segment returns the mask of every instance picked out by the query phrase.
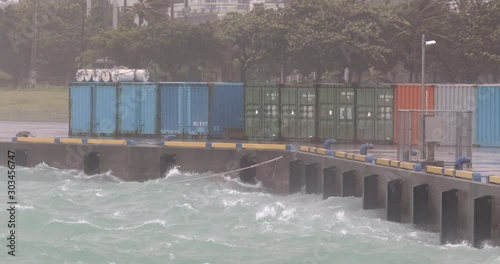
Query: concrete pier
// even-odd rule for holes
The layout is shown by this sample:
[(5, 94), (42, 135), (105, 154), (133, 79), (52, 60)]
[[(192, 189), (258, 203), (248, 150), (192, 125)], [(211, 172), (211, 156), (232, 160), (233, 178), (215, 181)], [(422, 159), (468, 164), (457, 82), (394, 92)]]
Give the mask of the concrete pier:
[[(348, 196), (363, 197), (363, 208), (385, 210), (387, 220), (404, 223), (412, 223), (433, 232), (440, 232), (442, 243), (458, 243), (464, 240), (477, 247), (481, 247), (487, 240), (490, 245), (500, 245), (500, 185), (493, 183), (499, 179), (493, 179), (492, 183), (476, 182), (474, 174), (462, 171), (445, 171), (441, 168), (427, 168), (427, 172), (420, 171), (419, 165), (391, 160), (378, 159), (368, 156), (338, 152), (311, 147), (297, 148), (287, 145), (270, 144), (183, 142), (167, 142), (160, 145), (134, 145), (124, 139), (120, 141), (69, 139), (38, 139), (28, 142), (0, 142), (0, 153), (7, 153), (7, 149), (16, 151), (16, 162), (21, 166), (33, 167), (43, 162), (52, 167), (63, 169), (78, 169), (90, 174), (109, 171), (126, 181), (143, 181), (164, 177), (169, 168), (179, 165), (182, 171), (204, 173), (202, 172), (222, 173), (252, 166), (256, 164), (264, 164), (231, 174), (232, 177), (240, 177), (243, 181), (255, 178), (273, 192), (283, 194), (301, 192), (312, 193), (322, 193), (325, 199), (332, 196)], [(5, 155), (0, 157), (0, 165), (6, 166), (7, 160)], [(265, 162), (278, 158), (275, 162)]]

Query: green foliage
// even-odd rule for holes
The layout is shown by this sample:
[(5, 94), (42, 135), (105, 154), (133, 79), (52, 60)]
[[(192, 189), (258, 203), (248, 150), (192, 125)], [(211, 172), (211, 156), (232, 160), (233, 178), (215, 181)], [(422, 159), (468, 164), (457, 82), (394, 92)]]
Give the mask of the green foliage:
[(95, 35), (90, 40), (90, 45), (91, 49), (85, 54), (84, 58), (88, 58), (84, 61), (91, 62), (100, 57), (109, 57), (115, 61), (116, 65), (124, 65), (130, 67), (138, 67), (138, 60), (136, 54), (138, 31), (134, 28), (124, 28), (120, 30), (108, 30)]
[(12, 81), (13, 79), (13, 77), (9, 74), (2, 71), (0, 71), (0, 82), (5, 81)]
[[(118, 30), (111, 30), (112, 3), (107, 0), (93, 0), (92, 16), (87, 16), (86, 0), (39, 0), (38, 53), (36, 58), (38, 75), (70, 79), (78, 67), (96, 67), (96, 60), (109, 59), (119, 66), (149, 68), (155, 80), (186, 81), (248, 81), (257, 82), (278, 80), (283, 69), (285, 76), (294, 71), (306, 75), (315, 70), (318, 80), (337, 82), (342, 81), (344, 69), (349, 68), (350, 80), (356, 82), (364, 81), (375, 82), (393, 81), (403, 68), (410, 73), (409, 81), (418, 82), (421, 59), (421, 34), (425, 33), (427, 39), (434, 39), (439, 43), (426, 51), (427, 69), (432, 79), (453, 82), (497, 82), (500, 75), (500, 1), (473, 0), (459, 0), (458, 10), (449, 10), (446, 0), (407, 0), (399, 5), (375, 4), (368, 0), (289, 0), (284, 8), (270, 9), (258, 8), (245, 14), (228, 12), (222, 20), (195, 25), (174, 21), (166, 14), (174, 0), (142, 0), (120, 13)], [(0, 11), (0, 68), (17, 81), (28, 76), (31, 59), (33, 0), (20, 0), (18, 4), (14, 4)], [(486, 74), (491, 78), (482, 79)]]

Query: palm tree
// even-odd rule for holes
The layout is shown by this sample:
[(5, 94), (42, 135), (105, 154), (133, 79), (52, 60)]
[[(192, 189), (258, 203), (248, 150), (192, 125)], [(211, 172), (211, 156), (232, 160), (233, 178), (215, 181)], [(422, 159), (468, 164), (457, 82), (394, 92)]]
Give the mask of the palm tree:
[(129, 7), (126, 7), (125, 9), (137, 16), (139, 20), (138, 25), (139, 29), (142, 26), (145, 20), (149, 23), (153, 22), (154, 20), (159, 19), (167, 18), (169, 16), (161, 10), (170, 6), (171, 2), (170, 0), (139, 0), (138, 2)]
[(444, 24), (449, 13), (446, 9), (447, 0), (408, 0), (399, 6), (398, 13), (398, 18), (396, 22), (399, 28), (399, 33), (396, 37), (396, 42), (398, 47), (404, 58), (403, 61), (404, 66), (410, 73), (410, 77), (409, 81), (413, 82), (413, 76), (417, 77), (420, 64), (420, 46), (421, 36), (424, 32), (428, 37), (447, 40), (447, 32), (443, 32), (442, 22)]

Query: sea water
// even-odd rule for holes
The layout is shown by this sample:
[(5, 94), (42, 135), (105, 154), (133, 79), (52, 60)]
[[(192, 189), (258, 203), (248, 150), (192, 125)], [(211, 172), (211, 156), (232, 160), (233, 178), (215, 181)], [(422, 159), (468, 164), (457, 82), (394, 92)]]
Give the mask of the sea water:
[[(382, 220), (383, 212), (379, 210), (363, 211), (360, 198), (330, 198), (323, 201), (320, 195), (295, 194), (291, 195), (273, 195), (260, 184), (248, 185), (228, 176), (221, 176), (200, 180), (194, 179), (211, 175), (185, 172), (180, 168), (171, 169), (164, 178), (145, 182), (124, 182), (109, 172), (94, 176), (87, 176), (76, 170), (60, 170), (41, 164), (33, 168), (16, 168), (16, 256), (8, 255), (9, 215), (7, 200), (7, 168), (0, 167), (1, 202), (5, 208), (0, 214), (0, 235), (2, 243), (0, 254), (0, 263), (233, 263), (430, 263), (443, 264), (500, 263), (500, 249), (495, 247), (475, 249), (464, 244), (456, 245), (439, 245), (439, 234), (421, 231), (408, 224), (393, 223)], [(194, 181), (178, 184), (174, 182), (190, 179)]]

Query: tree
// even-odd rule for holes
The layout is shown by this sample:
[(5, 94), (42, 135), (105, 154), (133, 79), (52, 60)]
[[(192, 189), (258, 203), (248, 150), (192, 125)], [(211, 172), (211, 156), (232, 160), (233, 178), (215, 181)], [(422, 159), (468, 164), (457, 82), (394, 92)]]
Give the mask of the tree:
[(390, 48), (390, 33), (387, 37), (391, 23), (390, 17), (381, 17), (378, 12), (368, 1), (360, 0), (330, 0), (306, 1), (296, 0), (291, 2), (289, 14), (286, 20), (291, 24), (290, 43), (294, 64), (302, 73), (307, 74), (312, 71), (316, 71), (319, 77), (326, 72), (342, 71), (347, 67), (358, 75), (357, 81), (360, 81), (361, 72), (366, 71), (371, 67), (377, 67), (386, 71), (394, 64), (394, 59), (388, 59), (393, 52)]
[(256, 18), (254, 23), (252, 25), (252, 32), (255, 32), (253, 39), (255, 46), (255, 69), (253, 72), (267, 80), (280, 75), (280, 69), (286, 72), (285, 68), (289, 62), (290, 54), (290, 49), (289, 38), (290, 28), (286, 19), (286, 9), (281, 8), (276, 10), (270, 9), (259, 9), (255, 11)]
[(117, 30), (108, 30), (95, 35), (90, 40), (90, 49), (83, 53), (84, 61), (86, 65), (92, 65), (97, 58), (102, 58), (107, 57), (111, 60), (114, 60), (116, 65), (129, 67), (130, 68), (140, 67), (139, 58), (139, 47), (136, 45), (139, 34), (136, 28), (124, 28), (124, 27)]
[(460, 1), (459, 8), (453, 17), (453, 24), (457, 26), (458, 30), (454, 29), (457, 34), (451, 34), (455, 37), (456, 45), (453, 50), (459, 55), (461, 68), (458, 72), (465, 77), (464, 81), (473, 82), (479, 82), (478, 77), (482, 74), (491, 75), (490, 79), (481, 80), (484, 82), (497, 82), (500, 78), (500, 15), (500, 1), (493, 1), (479, 0), (477, 1)]
[(191, 77), (197, 70), (198, 66), (203, 65), (205, 62), (218, 56), (217, 47), (219, 46), (214, 34), (215, 29), (211, 26), (206, 24), (197, 26), (183, 23), (178, 23), (169, 21), (165, 21), (147, 27), (139, 31), (138, 40), (135, 45), (136, 49), (140, 51), (142, 64), (148, 64), (151, 62), (155, 62), (165, 71), (169, 73), (170, 80), (177, 81), (182, 79), (181, 73), (186, 70), (189, 72), (184, 74)]
[(166, 13), (159, 10), (161, 8), (166, 8), (171, 5), (169, 0), (140, 0), (134, 4), (130, 7), (126, 7), (126, 10), (128, 10), (138, 17), (138, 26), (139, 28), (144, 24), (144, 20), (148, 22), (148, 24), (160, 19), (167, 18), (168, 16)]
[[(403, 62), (404, 66), (410, 73), (409, 82), (415, 81), (421, 66), (421, 37), (424, 33), (427, 39), (435, 39), (440, 42), (446, 42), (449, 36), (445, 30), (449, 15), (447, 9), (445, 0), (408, 0), (396, 8), (396, 12), (398, 16), (397, 22), (399, 34), (396, 36), (395, 41)], [(434, 61), (431, 57), (429, 61)]]
[(231, 48), (235, 47), (237, 51), (235, 56), (239, 64), (239, 71), (240, 73), (239, 82), (246, 82), (247, 78), (247, 71), (256, 58), (256, 53), (254, 39), (255, 41), (255, 33), (253, 25), (257, 20), (257, 11), (253, 11), (245, 15), (238, 13), (228, 13), (219, 24), (223, 38), (224, 37), (223, 41)]

